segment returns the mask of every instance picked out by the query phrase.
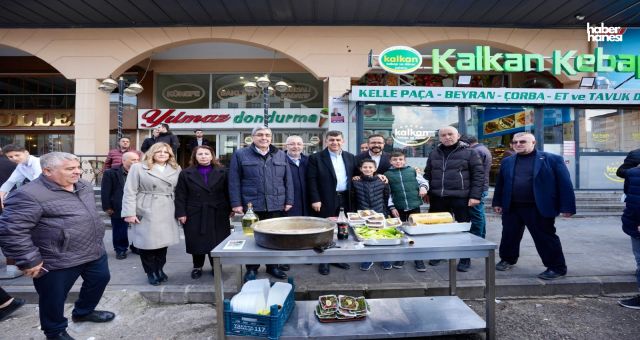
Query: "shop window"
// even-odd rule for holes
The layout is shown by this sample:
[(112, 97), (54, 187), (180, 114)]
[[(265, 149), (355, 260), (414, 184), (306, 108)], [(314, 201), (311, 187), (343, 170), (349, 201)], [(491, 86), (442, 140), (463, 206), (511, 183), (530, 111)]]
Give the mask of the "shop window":
[(543, 122), (544, 128), (543, 132), (544, 142), (544, 151), (553, 153), (564, 156), (574, 157), (576, 152), (575, 148), (574, 125), (574, 118), (573, 109), (569, 107), (556, 108), (548, 107), (543, 108)]
[(159, 74), (156, 79), (155, 95), (156, 101), (156, 107), (161, 108), (173, 108), (196, 109), (209, 108), (210, 78), (210, 74)]
[(624, 109), (611, 108), (607, 109), (578, 109), (578, 113), (580, 124), (579, 130), (580, 136), (580, 143), (579, 147), (581, 152), (628, 152), (640, 147), (640, 108), (634, 108)]

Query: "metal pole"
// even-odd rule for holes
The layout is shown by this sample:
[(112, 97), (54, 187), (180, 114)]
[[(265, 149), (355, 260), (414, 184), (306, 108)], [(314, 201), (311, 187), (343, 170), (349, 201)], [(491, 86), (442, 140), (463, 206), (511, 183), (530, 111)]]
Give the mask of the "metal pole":
[(268, 128), (269, 112), (269, 99), (268, 86), (262, 89), (263, 93), (263, 99), (264, 117), (264, 126)]
[(123, 105), (124, 107), (123, 98), (123, 93), (125, 86), (125, 81), (123, 77), (120, 77), (118, 83), (118, 90), (119, 98), (118, 96), (117, 119), (117, 137), (116, 141), (119, 141), (121, 137), (122, 139), (123, 133)]

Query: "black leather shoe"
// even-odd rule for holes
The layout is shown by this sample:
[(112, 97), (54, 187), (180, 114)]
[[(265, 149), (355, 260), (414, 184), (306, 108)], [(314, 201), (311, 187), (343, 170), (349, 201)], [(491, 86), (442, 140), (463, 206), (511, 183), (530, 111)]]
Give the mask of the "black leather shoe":
[(290, 269), (290, 265), (288, 264), (282, 264), (278, 266), (280, 270), (285, 271), (289, 271)]
[(202, 275), (202, 269), (200, 268), (196, 268), (192, 270), (191, 274), (191, 278), (194, 279), (199, 279)]
[(283, 279), (287, 278), (287, 275), (283, 271), (278, 268), (278, 266), (274, 266), (267, 269), (266, 272), (274, 277), (279, 279)]
[(244, 281), (245, 282), (256, 279), (257, 273), (255, 270), (247, 270), (247, 272), (245, 274), (243, 279)]
[(14, 298), (12, 302), (8, 305), (0, 309), (0, 321), (5, 319), (6, 318), (25, 304), (25, 300), (18, 298)]
[(147, 273), (148, 279), (149, 284), (156, 286), (160, 285), (160, 280), (159, 282), (158, 278), (155, 273)]
[(323, 263), (324, 264), (320, 264), (318, 268), (318, 272), (322, 275), (327, 275), (330, 273), (330, 269), (329, 264)]
[(429, 260), (428, 263), (430, 266), (437, 266), (444, 260), (437, 259), (433, 259), (435, 260)]
[(72, 316), (72, 320), (74, 323), (81, 322), (94, 322), (98, 323), (109, 322), (115, 318), (115, 314), (113, 312), (105, 311), (95, 310), (87, 315), (81, 316)]
[(66, 330), (61, 332), (55, 336), (51, 337), (47, 337), (46, 339), (51, 340), (74, 340), (74, 338), (69, 335), (66, 331)]
[(460, 259), (458, 264), (457, 267), (457, 271), (460, 272), (468, 272), (470, 268), (470, 259), (468, 258), (464, 258), (466, 259)]
[(545, 280), (552, 280), (564, 277), (566, 274), (565, 272), (564, 274), (556, 272), (550, 269), (548, 269), (538, 275), (538, 278)]
[(139, 248), (136, 248), (132, 243), (129, 248), (130, 248), (130, 251), (134, 254), (139, 255), (140, 253), (138, 249)]
[(168, 276), (164, 273), (162, 269), (160, 269), (156, 274), (157, 277), (159, 282), (164, 282), (168, 281)]
[(116, 259), (121, 260), (126, 259), (127, 257), (126, 251), (124, 252), (117, 252), (116, 255)]
[(331, 265), (332, 265), (339, 268), (347, 270), (350, 269), (350, 265), (346, 263), (331, 263)]

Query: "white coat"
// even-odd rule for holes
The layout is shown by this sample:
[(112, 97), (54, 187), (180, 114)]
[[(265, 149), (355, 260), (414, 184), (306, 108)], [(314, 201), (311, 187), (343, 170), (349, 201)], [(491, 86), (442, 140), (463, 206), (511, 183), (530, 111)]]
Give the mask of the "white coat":
[(135, 247), (142, 249), (158, 249), (179, 243), (178, 221), (175, 217), (174, 193), (181, 168), (174, 169), (169, 164), (162, 172), (156, 165), (151, 169), (144, 163), (138, 163), (131, 166), (125, 182), (121, 217), (137, 216), (140, 221), (140, 224), (132, 224), (132, 240)]

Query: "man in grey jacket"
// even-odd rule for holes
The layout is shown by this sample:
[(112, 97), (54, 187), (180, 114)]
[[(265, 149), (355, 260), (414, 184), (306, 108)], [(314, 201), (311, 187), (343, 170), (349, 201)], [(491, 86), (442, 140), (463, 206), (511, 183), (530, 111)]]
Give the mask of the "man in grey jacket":
[[(253, 129), (252, 134), (253, 143), (245, 148), (239, 149), (232, 155), (229, 173), (229, 193), (231, 206), (234, 213), (243, 214), (248, 203), (252, 203), (254, 211), (260, 220), (273, 218), (284, 217), (286, 212), (291, 209), (294, 203), (294, 185), (291, 171), (287, 162), (287, 157), (284, 152), (271, 145), (272, 137), (272, 131), (267, 127), (261, 126)], [(279, 279), (287, 278), (282, 269), (287, 270), (286, 266), (281, 267), (271, 264), (267, 264), (267, 273)], [(259, 265), (246, 265), (247, 271), (244, 277), (245, 281), (255, 278)]]
[(105, 249), (103, 242), (104, 232), (104, 225), (96, 210), (93, 188), (89, 183), (79, 179), (82, 172), (79, 160), (75, 155), (61, 152), (52, 152), (41, 157), (40, 161), (43, 172), (41, 176), (9, 194), (5, 202), (5, 211), (0, 217), (0, 245), (7, 256), (15, 259), (17, 265), (25, 275), (33, 278), (34, 285), (39, 297), (39, 311), (41, 328), (48, 339), (74, 339), (66, 332), (67, 320), (64, 316), (64, 304), (68, 293), (80, 275), (84, 280), (72, 313), (72, 321), (110, 322), (115, 316), (112, 312), (95, 310), (110, 277)]

